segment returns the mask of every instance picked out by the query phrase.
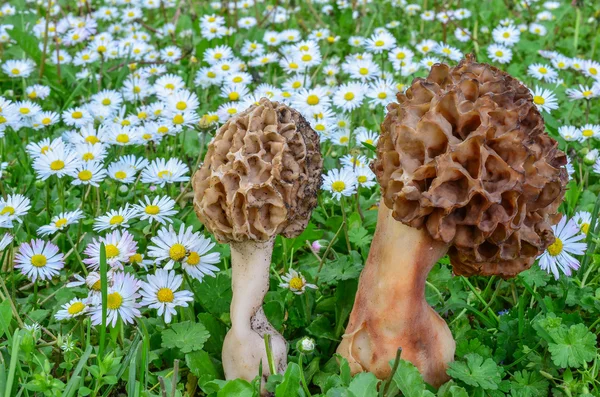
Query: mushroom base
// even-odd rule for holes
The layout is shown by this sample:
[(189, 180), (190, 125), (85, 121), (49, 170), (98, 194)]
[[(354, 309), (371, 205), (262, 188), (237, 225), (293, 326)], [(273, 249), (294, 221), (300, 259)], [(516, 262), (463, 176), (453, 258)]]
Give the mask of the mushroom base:
[(386, 379), (391, 373), (390, 361), (394, 360), (398, 348), (402, 349), (401, 358), (410, 361), (418, 368), (426, 382), (437, 387), (450, 379), (446, 373), (447, 364), (454, 359), (455, 342), (446, 323), (425, 300), (425, 286), (427, 275), (435, 263), (446, 253), (449, 246), (431, 239), (427, 232), (406, 226), (393, 218), (389, 209), (382, 203), (379, 208), (377, 227), (366, 264), (361, 275), (355, 302), (342, 342), (336, 351), (347, 359), (353, 373), (364, 371), (372, 372), (380, 379)]
[(276, 370), (280, 373), (285, 371), (287, 364), (287, 344), (285, 340), (268, 321), (262, 308), (263, 299), (269, 288), (269, 273), (274, 239), (267, 242), (256, 242), (252, 241), (231, 243), (232, 273), (232, 283), (233, 295), (230, 311), (232, 326), (225, 338), (222, 351), (222, 359), (225, 376), (228, 380), (240, 378), (251, 381), (259, 374), (259, 367), (262, 359), (262, 376), (265, 381), (270, 374), (264, 339), (265, 334), (271, 334), (271, 346)]

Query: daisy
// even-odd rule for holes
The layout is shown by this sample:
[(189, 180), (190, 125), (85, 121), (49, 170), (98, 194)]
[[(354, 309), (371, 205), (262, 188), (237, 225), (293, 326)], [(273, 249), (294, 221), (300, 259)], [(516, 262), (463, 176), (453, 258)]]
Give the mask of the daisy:
[(46, 86), (38, 84), (35, 84), (35, 85), (27, 87), (26, 92), (28, 98), (32, 100), (38, 99), (42, 100), (46, 98), (50, 95), (50, 88)]
[(69, 175), (74, 178), (71, 184), (75, 186), (82, 185), (89, 185), (93, 186), (98, 187), (101, 182), (106, 178), (107, 172), (102, 166), (103, 164), (98, 161), (89, 161), (80, 163)]
[(344, 196), (348, 197), (356, 193), (357, 182), (352, 170), (344, 168), (340, 169), (333, 169), (328, 172), (327, 175), (323, 176), (323, 189), (331, 193), (334, 199), (340, 200)]
[[(141, 316), (139, 309), (140, 305), (136, 300), (141, 296), (137, 293), (140, 287), (140, 282), (133, 275), (120, 272), (114, 274), (113, 284), (108, 290), (106, 306), (107, 312), (106, 324), (115, 327), (119, 318), (126, 324), (133, 324), (136, 318)], [(93, 325), (98, 325), (102, 323), (102, 304), (100, 303), (91, 307), (91, 321)]]
[(73, 298), (66, 304), (62, 305), (62, 309), (55, 314), (55, 318), (60, 321), (61, 320), (72, 319), (78, 317), (87, 313), (88, 309), (88, 305), (82, 300), (77, 298)]
[(582, 139), (582, 135), (580, 129), (574, 126), (563, 126), (559, 127), (558, 131), (561, 136), (566, 141), (570, 142), (571, 141), (578, 141)]
[(585, 240), (585, 234), (581, 233), (579, 225), (572, 219), (567, 221), (564, 216), (557, 225), (552, 226), (553, 231), (555, 236), (555, 240), (540, 257), (539, 262), (539, 267), (548, 272), (553, 274), (555, 279), (560, 277), (559, 269), (567, 276), (571, 276), (573, 270), (579, 270), (580, 262), (571, 255), (584, 255), (587, 245), (581, 240)]
[(13, 240), (13, 236), (9, 233), (4, 233), (0, 239), (0, 251), (4, 250)]
[(84, 259), (83, 263), (87, 265), (91, 270), (97, 271), (100, 266), (100, 251), (101, 243), (105, 243), (106, 262), (113, 269), (123, 270), (123, 265), (129, 261), (130, 257), (136, 253), (137, 249), (137, 244), (131, 234), (126, 231), (115, 230), (105, 236), (94, 240), (85, 248), (84, 253), (88, 258)]
[(328, 108), (330, 104), (331, 100), (327, 94), (328, 92), (326, 88), (322, 87), (317, 87), (309, 89), (305, 88), (300, 90), (295, 93), (292, 101), (295, 106), (302, 111), (309, 112), (315, 108), (321, 109), (322, 108)]
[(574, 215), (573, 220), (579, 227), (581, 232), (587, 235), (589, 231), (591, 222), (592, 220), (592, 214), (586, 211), (579, 211)]
[(55, 244), (38, 239), (34, 239), (29, 243), (24, 243), (20, 245), (19, 250), (15, 257), (15, 268), (20, 269), (21, 273), (34, 282), (39, 279), (42, 280), (48, 280), (57, 275), (64, 265), (64, 257)]
[(366, 156), (362, 155), (355, 155), (350, 154), (343, 156), (340, 160), (340, 161), (343, 167), (346, 167), (351, 168), (367, 166), (368, 164), (368, 160)]
[(587, 76), (597, 80), (600, 78), (600, 63), (596, 61), (591, 60), (588, 60), (584, 61), (582, 66), (583, 73)]
[(58, 231), (64, 230), (70, 225), (75, 223), (80, 220), (84, 218), (84, 214), (80, 209), (74, 211), (68, 212), (63, 212), (53, 217), (50, 224), (42, 226), (37, 231), (38, 235), (43, 236), (53, 234)]
[(369, 84), (368, 90), (366, 92), (366, 96), (370, 98), (369, 103), (375, 105), (380, 105), (385, 106), (391, 101), (395, 98), (395, 94), (394, 85), (391, 80), (377, 79)]
[(364, 98), (364, 93), (366, 89), (366, 86), (360, 83), (348, 83), (339, 87), (333, 97), (333, 101), (334, 105), (346, 112), (350, 112), (361, 105)]
[(394, 36), (385, 30), (381, 32), (373, 35), (365, 41), (364, 45), (367, 50), (375, 54), (379, 54), (385, 51), (388, 51), (394, 47), (396, 43), (396, 40)]
[(588, 124), (587, 124), (581, 127), (580, 128), (582, 140), (586, 140), (592, 138), (598, 138), (600, 135), (600, 125)]
[(376, 185), (375, 175), (369, 167), (365, 165), (365, 166), (356, 167), (352, 169), (356, 179), (358, 186), (363, 187), (370, 188)]
[(529, 75), (539, 80), (542, 80), (548, 82), (554, 82), (558, 75), (554, 69), (548, 65), (538, 64), (533, 64), (528, 67), (528, 75)]
[(189, 176), (184, 175), (189, 172), (187, 165), (177, 158), (171, 158), (167, 160), (159, 158), (152, 161), (143, 171), (141, 175), (141, 179), (142, 183), (151, 183), (163, 187), (166, 183), (185, 182), (189, 180)]
[(182, 269), (191, 277), (201, 282), (205, 276), (214, 277), (219, 268), (214, 265), (220, 262), (220, 252), (208, 252), (216, 246), (210, 239), (201, 235), (187, 250), (187, 255), (181, 262)]
[(512, 50), (504, 45), (496, 44), (490, 44), (487, 49), (489, 58), (493, 61), (503, 64), (509, 63), (512, 58)]
[(42, 111), (41, 106), (29, 100), (19, 101), (14, 103), (15, 108), (19, 115), (24, 118), (32, 118)]
[(35, 69), (36, 65), (32, 60), (27, 59), (23, 60), (8, 60), (2, 65), (2, 69), (6, 75), (7, 75), (11, 78), (27, 78), (32, 72)]
[(512, 24), (508, 26), (499, 26), (494, 29), (492, 33), (493, 40), (497, 43), (505, 45), (511, 47), (519, 41), (520, 37), (520, 30)]
[(62, 116), (62, 120), (69, 126), (78, 127), (82, 127), (89, 124), (93, 122), (93, 119), (91, 115), (87, 110), (82, 107), (76, 107), (63, 111)]
[(573, 100), (586, 99), (588, 100), (596, 97), (600, 96), (600, 85), (597, 84), (590, 87), (590, 86), (579, 85), (579, 88), (570, 88), (565, 91), (568, 97)]
[(74, 149), (77, 153), (80, 159), (85, 162), (92, 161), (102, 161), (106, 157), (106, 153), (107, 147), (102, 144), (81, 143), (74, 145)]
[(6, 199), (5, 199), (0, 196), (0, 225), (5, 228), (13, 228), (13, 221), (17, 221), (18, 223), (22, 223), (21, 217), (25, 216), (31, 207), (30, 203), (31, 203), (30, 199), (20, 194), (8, 195)]
[(164, 319), (165, 323), (170, 323), (173, 315), (176, 315), (176, 306), (188, 307), (188, 302), (194, 301), (193, 293), (187, 290), (177, 291), (181, 286), (184, 278), (180, 275), (176, 275), (174, 271), (170, 271), (165, 269), (157, 269), (154, 275), (148, 275), (147, 282), (142, 283), (140, 294), (142, 298), (141, 303), (142, 306), (147, 306), (153, 309), (157, 309), (157, 314), (161, 317), (164, 313)]
[(32, 123), (33, 128), (37, 129), (41, 129), (55, 124), (60, 120), (58, 113), (50, 111), (42, 111), (34, 116)]
[(428, 39), (422, 41), (416, 45), (417, 50), (423, 54), (426, 54), (433, 51), (437, 47), (437, 43), (432, 40)]
[(153, 237), (150, 241), (155, 245), (148, 247), (148, 255), (154, 258), (158, 262), (166, 262), (165, 269), (172, 269), (176, 263), (181, 263), (188, 255), (188, 249), (195, 245), (202, 236), (197, 232), (193, 233), (191, 225), (186, 229), (185, 225), (181, 224), (177, 233), (170, 224), (168, 228), (163, 227), (157, 232), (157, 236)]
[(289, 269), (289, 270), (286, 274), (281, 277), (284, 282), (279, 284), (279, 287), (282, 288), (288, 289), (297, 295), (301, 295), (305, 292), (306, 288), (316, 289), (318, 287), (313, 284), (307, 283), (306, 280), (302, 274), (293, 269)]
[(373, 79), (379, 76), (380, 72), (379, 66), (370, 59), (364, 59), (362, 60), (354, 61), (350, 64), (346, 64), (346, 69), (349, 74), (351, 78), (361, 80), (359, 81), (365, 82)]
[(176, 202), (168, 196), (157, 196), (151, 201), (146, 195), (143, 201), (141, 200), (134, 206), (141, 220), (147, 220), (151, 223), (155, 221), (164, 225), (174, 222), (169, 217), (175, 214), (178, 212), (174, 209)]
[(81, 160), (78, 160), (76, 152), (68, 148), (63, 143), (54, 147), (53, 150), (49, 150), (37, 157), (33, 163), (33, 167), (39, 179), (43, 181), (54, 175), (60, 178), (73, 172), (79, 164)]
[(176, 113), (184, 111), (193, 111), (197, 110), (199, 106), (199, 102), (198, 98), (196, 94), (186, 90), (181, 90), (166, 98), (166, 109)]
[(124, 207), (115, 210), (113, 209), (109, 211), (106, 215), (103, 215), (97, 218), (94, 223), (93, 230), (97, 232), (108, 230), (114, 230), (118, 228), (127, 228), (130, 226), (128, 222), (136, 217), (137, 211), (127, 203)]
[(530, 90), (533, 97), (533, 101), (539, 110), (549, 112), (558, 108), (558, 104), (556, 96), (552, 91), (537, 86), (534, 90)]
[(357, 142), (362, 143), (366, 143), (373, 146), (376, 146), (379, 138), (379, 134), (375, 132), (369, 130), (364, 127), (358, 127), (354, 132)]
[(330, 137), (330, 141), (334, 144), (342, 146), (348, 146), (348, 145), (350, 141), (350, 132), (349, 130), (344, 128), (345, 129), (337, 129), (334, 134)]

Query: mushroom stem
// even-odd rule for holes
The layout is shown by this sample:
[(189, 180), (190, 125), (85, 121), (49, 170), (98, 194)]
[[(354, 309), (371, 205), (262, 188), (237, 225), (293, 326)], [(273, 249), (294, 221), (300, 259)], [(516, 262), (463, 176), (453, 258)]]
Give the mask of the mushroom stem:
[(259, 242), (251, 241), (231, 243), (232, 275), (232, 282), (233, 296), (230, 309), (230, 313), (232, 326), (225, 338), (222, 353), (222, 359), (226, 380), (241, 378), (251, 381), (259, 374), (259, 367), (262, 359), (262, 375), (265, 380), (270, 374), (264, 340), (264, 335), (269, 333), (275, 367), (278, 372), (284, 372), (287, 364), (287, 343), (283, 338), (268, 321), (262, 307), (263, 300), (269, 288), (269, 274), (274, 238), (266, 242)]
[(446, 323), (425, 300), (425, 287), (427, 276), (432, 267), (447, 251), (448, 245), (432, 240), (427, 231), (406, 226), (392, 217), (392, 211), (382, 202), (379, 207), (377, 227), (366, 264), (361, 275), (355, 302), (342, 342), (336, 351), (349, 361), (353, 373), (370, 370), (380, 379), (387, 378), (391, 371), (390, 362), (395, 357), (398, 347), (402, 348), (401, 358), (412, 362), (421, 372), (425, 381), (437, 387), (449, 379), (446, 373), (447, 365), (454, 358), (455, 342)]

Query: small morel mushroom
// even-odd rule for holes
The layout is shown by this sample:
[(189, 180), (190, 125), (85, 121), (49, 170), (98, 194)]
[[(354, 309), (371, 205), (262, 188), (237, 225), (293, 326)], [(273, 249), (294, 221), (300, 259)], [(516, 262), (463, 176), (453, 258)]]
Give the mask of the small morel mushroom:
[(426, 79), (416, 78), (405, 94), (397, 94), (398, 102), (387, 106), (388, 113), (382, 125), (373, 169), (382, 188), (377, 228), (366, 264), (361, 276), (353, 310), (338, 352), (348, 360), (354, 372), (371, 371), (381, 378), (387, 377), (391, 370), (389, 362), (394, 359), (397, 349), (402, 348), (401, 357), (415, 364), (429, 383), (437, 387), (447, 380), (446, 364), (454, 359), (455, 343), (447, 324), (427, 303), (424, 297), (426, 278), (433, 265), (448, 253), (455, 275), (494, 275), (509, 278), (530, 267), (534, 260), (555, 240), (551, 227), (559, 221), (558, 207), (563, 197), (568, 176), (565, 168), (566, 156), (557, 149), (557, 143), (544, 132), (544, 123), (528, 89), (509, 75), (489, 65), (477, 63), (470, 56), (453, 68), (440, 64), (434, 65)]
[(298, 112), (282, 104), (263, 98), (259, 103), (231, 118), (219, 130), (209, 145), (204, 164), (193, 176), (194, 204), (198, 218), (219, 241), (229, 243), (231, 248), (233, 297), (230, 310), (232, 325), (224, 341), (222, 359), (226, 378), (252, 380), (258, 375), (261, 360), (264, 379), (270, 375), (264, 340), (264, 335), (269, 333), (276, 371), (284, 372), (287, 364), (287, 343), (268, 321), (262, 308), (263, 299), (269, 288), (269, 273), (274, 240), (278, 234), (288, 237), (295, 237), (305, 229), (316, 203), (321, 181), (322, 161), (318, 135)]

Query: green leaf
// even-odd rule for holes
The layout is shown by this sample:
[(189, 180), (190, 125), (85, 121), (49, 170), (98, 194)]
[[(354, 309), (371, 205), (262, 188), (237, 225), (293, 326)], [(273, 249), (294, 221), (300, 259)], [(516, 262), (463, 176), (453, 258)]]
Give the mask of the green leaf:
[(287, 368), (282, 381), (275, 389), (275, 397), (286, 397), (305, 396), (300, 385), (300, 368), (297, 363), (290, 362)]
[(358, 373), (352, 380), (348, 388), (349, 391), (356, 397), (377, 397), (377, 386), (379, 381), (373, 373)]
[(4, 335), (10, 335), (9, 327), (12, 317), (12, 311), (9, 299), (7, 299), (0, 303), (0, 338)]
[(189, 321), (173, 324), (170, 329), (164, 330), (162, 334), (162, 347), (169, 348), (176, 348), (185, 354), (194, 351), (201, 350), (208, 339), (210, 335), (203, 324), (199, 323), (193, 323)]
[(490, 358), (486, 359), (475, 353), (470, 353), (465, 355), (466, 363), (461, 361), (450, 363), (447, 372), (450, 376), (472, 386), (478, 386), (486, 390), (496, 390), (502, 379), (501, 368)]
[(459, 386), (452, 380), (448, 381), (438, 389), (437, 397), (469, 397), (467, 391), (463, 387)]
[(352, 251), (351, 255), (345, 255), (325, 264), (319, 276), (319, 282), (333, 285), (340, 281), (358, 278), (363, 267), (362, 259), (358, 253), (354, 251)]
[(483, 357), (491, 357), (491, 349), (487, 346), (481, 343), (476, 337), (475, 339), (461, 339), (456, 348), (456, 354), (458, 357), (462, 357), (470, 353), (476, 353)]
[(511, 382), (511, 396), (518, 397), (544, 397), (548, 395), (548, 390), (549, 382), (538, 373), (536, 372), (530, 372), (523, 370), (522, 372), (516, 371), (513, 376), (513, 380)]
[(395, 384), (405, 397), (433, 397), (434, 395), (426, 389), (426, 385), (421, 374), (413, 364), (400, 358), (397, 369), (393, 376), (393, 380)]
[(185, 355), (186, 364), (192, 374), (194, 374), (198, 379), (198, 384), (202, 385), (207, 382), (213, 380), (221, 375), (207, 352), (200, 350)]
[(550, 343), (548, 348), (551, 354), (554, 364), (562, 368), (572, 367), (578, 368), (595, 357), (597, 353), (596, 342), (596, 337), (590, 332), (584, 324), (572, 325), (567, 331), (566, 327), (561, 327), (552, 335), (555, 343)]
[(199, 293), (195, 296), (207, 310), (211, 313), (218, 317), (221, 313), (229, 312), (230, 303), (232, 299), (231, 279), (226, 273), (220, 273), (213, 277), (205, 277), (201, 283), (197, 283), (196, 291)]
[(230, 381), (217, 392), (217, 397), (229, 397), (233, 396), (240, 397), (253, 397), (254, 390), (251, 384), (245, 380), (241, 379), (235, 379), (237, 380)]
[(358, 247), (363, 248), (369, 247), (373, 237), (368, 230), (361, 226), (357, 227), (351, 228), (348, 232), (349, 239), (351, 243)]

